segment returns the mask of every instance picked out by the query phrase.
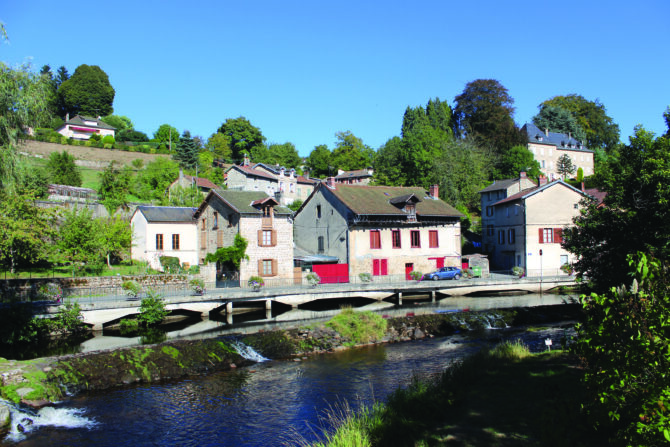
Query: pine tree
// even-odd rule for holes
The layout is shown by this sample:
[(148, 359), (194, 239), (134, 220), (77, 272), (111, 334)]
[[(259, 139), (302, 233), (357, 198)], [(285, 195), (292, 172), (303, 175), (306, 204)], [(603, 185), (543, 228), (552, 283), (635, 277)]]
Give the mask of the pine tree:
[(557, 171), (562, 177), (573, 174), (576, 170), (576, 168), (572, 161), (572, 160), (568, 154), (564, 154), (557, 160)]
[(182, 167), (189, 168), (193, 168), (196, 166), (198, 159), (198, 149), (189, 131), (185, 130), (179, 140), (174, 157), (174, 159), (178, 161)]

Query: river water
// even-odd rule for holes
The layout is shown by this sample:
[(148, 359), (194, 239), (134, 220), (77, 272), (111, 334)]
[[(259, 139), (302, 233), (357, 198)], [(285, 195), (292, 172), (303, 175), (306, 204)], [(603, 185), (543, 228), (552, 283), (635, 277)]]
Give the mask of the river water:
[[(522, 338), (534, 351), (546, 350), (545, 339), (552, 339), (555, 346), (572, 331), (566, 325), (556, 325), (536, 331), (513, 329), (492, 329), (418, 341), (365, 347), (336, 353), (311, 356), (300, 360), (274, 360), (260, 362), (250, 367), (168, 383), (129, 387), (74, 397), (53, 407), (43, 409), (38, 412), (14, 411), (12, 433), (1, 445), (36, 446), (248, 446), (297, 445), (299, 439), (315, 441), (322, 428), (328, 428), (328, 423), (323, 420), (326, 410), (339, 408), (345, 401), (355, 407), (368, 404), (407, 384), (413, 375), (424, 376), (441, 372), (445, 367), (485, 346), (506, 339)], [(32, 419), (32, 426), (24, 420), (25, 430), (20, 432), (17, 425), (24, 418)]]

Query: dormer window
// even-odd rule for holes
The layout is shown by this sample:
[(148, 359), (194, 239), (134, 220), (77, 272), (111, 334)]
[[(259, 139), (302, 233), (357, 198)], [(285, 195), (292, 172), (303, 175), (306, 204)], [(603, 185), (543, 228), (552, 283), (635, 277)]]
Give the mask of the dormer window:
[(408, 220), (412, 222), (416, 222), (416, 208), (415, 204), (407, 204), (404, 209), (404, 210), (408, 215)]
[(410, 194), (405, 196), (395, 197), (389, 200), (390, 204), (394, 205), (406, 213), (409, 221), (416, 222), (416, 203), (421, 202), (421, 201), (415, 194)]

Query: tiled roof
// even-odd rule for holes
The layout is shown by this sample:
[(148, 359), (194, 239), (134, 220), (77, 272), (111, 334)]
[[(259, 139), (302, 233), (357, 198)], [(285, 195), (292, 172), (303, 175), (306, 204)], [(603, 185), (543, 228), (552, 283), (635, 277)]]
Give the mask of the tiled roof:
[(366, 168), (362, 170), (346, 171), (336, 176), (335, 179), (338, 180), (350, 178), (363, 177), (372, 177), (372, 176)]
[[(210, 192), (210, 194), (214, 194), (230, 206), (235, 212), (242, 214), (260, 214), (263, 212), (258, 208), (253, 206), (254, 202), (262, 201), (271, 198), (265, 192), (259, 191), (247, 191), (231, 190), (215, 189)], [(274, 206), (274, 214), (292, 214), (291, 210), (282, 206)], [(201, 208), (205, 205), (203, 204)]]
[(183, 177), (189, 181), (197, 180), (196, 181), (196, 186), (199, 187), (207, 188), (212, 189), (216, 189), (218, 186), (207, 178), (203, 178), (186, 175)]
[(142, 205), (137, 207), (137, 211), (141, 212), (144, 215), (148, 222), (193, 222), (193, 215), (197, 208), (183, 207), (151, 206), (146, 206)]
[(599, 204), (602, 204), (604, 200), (607, 195), (607, 192), (599, 190), (600, 189), (594, 188), (590, 188), (592, 189), (587, 189), (586, 188), (585, 193), (596, 199)]
[[(80, 126), (92, 127), (104, 129), (117, 130), (111, 126), (96, 118), (77, 115), (72, 118), (65, 123)], [(94, 126), (85, 122), (90, 121), (97, 123)]]
[(391, 203), (391, 199), (414, 194), (421, 202), (416, 203), (416, 216), (435, 216), (461, 218), (463, 214), (443, 201), (430, 197), (424, 189), (419, 187), (360, 186), (336, 183), (334, 190), (321, 183), (320, 187), (326, 189), (336, 196), (345, 206), (358, 215), (407, 215), (404, 211)]
[(248, 166), (244, 166), (234, 165), (227, 172), (233, 169), (235, 169), (241, 172), (246, 175), (248, 175), (265, 178), (271, 180), (276, 181), (276, 177), (269, 173), (265, 171), (257, 169), (252, 168)]
[(522, 131), (526, 134), (528, 142), (533, 143), (547, 144), (555, 146), (559, 149), (566, 150), (571, 150), (581, 152), (594, 152), (587, 148), (579, 141), (573, 137), (567, 134), (551, 132), (545, 133), (545, 131), (540, 129), (532, 123), (528, 123), (523, 126)]
[(307, 178), (303, 176), (300, 176), (296, 177), (298, 183), (310, 184), (314, 185), (313, 184), (319, 183), (319, 180), (311, 179), (312, 178)]
[(526, 189), (520, 192), (503, 199), (495, 203), (494, 206), (510, 202), (521, 199), (524, 199), (541, 191), (551, 187), (555, 185), (562, 185), (575, 191), (581, 194), (585, 195), (587, 194), (580, 190), (575, 188), (561, 180), (549, 182), (543, 185), (531, 188)]

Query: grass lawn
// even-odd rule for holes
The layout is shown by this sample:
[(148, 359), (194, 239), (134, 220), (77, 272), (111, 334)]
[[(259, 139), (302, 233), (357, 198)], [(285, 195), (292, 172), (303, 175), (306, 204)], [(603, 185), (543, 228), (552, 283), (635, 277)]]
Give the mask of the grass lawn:
[[(5, 270), (0, 270), (0, 279), (27, 278), (45, 278), (72, 277), (72, 268), (68, 266), (58, 266), (56, 267), (34, 268), (24, 271), (19, 271), (13, 274)], [(75, 271), (75, 276), (79, 277), (84, 276), (114, 276), (118, 274), (123, 276), (130, 275), (147, 274), (147, 264), (120, 264), (114, 265), (110, 268), (105, 268), (99, 275), (91, 273), (83, 274)]]

